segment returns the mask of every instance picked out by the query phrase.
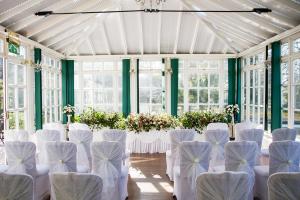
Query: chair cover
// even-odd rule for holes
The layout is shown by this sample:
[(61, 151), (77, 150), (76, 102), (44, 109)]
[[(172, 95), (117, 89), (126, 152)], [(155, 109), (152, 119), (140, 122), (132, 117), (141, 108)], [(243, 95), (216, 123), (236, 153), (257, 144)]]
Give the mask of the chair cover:
[(121, 171), (122, 159), (122, 149), (121, 144), (117, 142), (112, 142), (104, 141), (102, 142), (96, 142), (92, 143), (92, 156), (93, 160), (92, 167), (92, 173), (100, 176), (103, 182), (102, 199), (120, 200), (119, 184)]
[[(102, 186), (103, 186), (101, 178), (99, 176), (90, 174), (67, 173), (54, 173), (52, 174), (51, 175), (51, 184), (53, 192), (51, 197), (55, 200), (97, 200), (104, 199), (105, 198), (101, 198)], [(109, 199), (112, 200), (114, 199)]]
[(207, 130), (205, 133), (205, 140), (211, 144), (212, 146), (211, 159), (210, 163), (210, 167), (213, 167), (217, 165), (221, 165), (224, 164), (224, 148), (225, 144), (229, 141), (229, 137), (228, 130), (223, 130), (217, 129), (219, 130)]
[(267, 182), (269, 175), (279, 172), (299, 172), (299, 164), (300, 146), (300, 142), (288, 141), (279, 141), (273, 142), (269, 145), (270, 156), (269, 166), (254, 166), (255, 176), (255, 196), (263, 200), (268, 200), (268, 195)]
[(224, 130), (228, 131), (228, 125), (225, 123), (209, 123), (207, 127), (207, 130)]
[(221, 173), (202, 173), (197, 179), (196, 186), (197, 200), (245, 200), (249, 198), (249, 189), (251, 186), (248, 173), (243, 172), (223, 172)]
[(76, 145), (72, 143), (68, 142), (47, 142), (46, 145), (46, 149), (49, 168), (51, 173), (56, 172), (75, 172), (77, 171), (76, 164)]
[(240, 133), (244, 130), (249, 129), (253, 129), (257, 128), (257, 124), (253, 123), (249, 121), (244, 121), (246, 122), (236, 123), (235, 126), (235, 140), (240, 140)]
[(258, 149), (256, 157), (257, 158), (256, 163), (256, 164), (260, 164), (261, 149), (262, 143), (264, 132), (262, 129), (243, 129), (239, 134), (239, 139), (236, 141), (253, 141), (257, 142), (258, 146)]
[(208, 171), (210, 154), (211, 152), (211, 145), (207, 142), (200, 142), (194, 141), (192, 142), (182, 142), (180, 146), (179, 152), (179, 156), (180, 162), (179, 170), (177, 173), (177, 169), (175, 166), (174, 187), (174, 193), (178, 200), (195, 200), (196, 181), (197, 177), (202, 173)]
[(170, 134), (171, 150), (166, 152), (167, 171), (166, 172), (170, 179), (171, 180), (173, 180), (173, 176), (174, 174), (173, 169), (175, 165), (179, 165), (178, 159), (179, 153), (179, 151), (178, 153), (180, 143), (184, 141), (192, 141), (194, 137), (195, 133), (195, 130), (191, 129), (179, 129), (177, 130), (172, 130), (169, 132)]
[(47, 124), (43, 124), (43, 129), (52, 130), (56, 130), (60, 132), (60, 139), (61, 141), (65, 141), (66, 139), (66, 133), (65, 126), (63, 124), (59, 123), (45, 123)]
[(71, 123), (69, 126), (69, 131), (74, 130), (82, 130), (91, 131), (91, 130), (87, 124), (79, 123)]
[(300, 173), (293, 173), (289, 172), (291, 173), (276, 173), (270, 176), (268, 180), (268, 187), (269, 199), (274, 200), (281, 200), (285, 199), (292, 200), (299, 200), (300, 198), (300, 189), (299, 191), (300, 185)]
[(47, 155), (45, 146), (46, 142), (55, 141), (60, 141), (60, 132), (56, 130), (49, 130), (43, 129), (45, 130), (38, 130), (36, 133), (37, 148), (38, 154), (38, 160), (40, 164), (44, 164), (47, 163)]
[(31, 176), (23, 174), (10, 174), (0, 173), (0, 199), (7, 200), (33, 200), (33, 180)]
[(296, 129), (283, 128), (278, 128), (280, 129), (275, 129), (272, 133), (272, 138), (273, 142), (276, 141), (290, 140), (295, 141), (296, 137), (297, 134)]
[(91, 131), (83, 130), (73, 130), (69, 132), (69, 140), (77, 145), (77, 164), (83, 166), (88, 167), (86, 168), (91, 169), (91, 165), (92, 161), (91, 156), (91, 152), (90, 148), (93, 138), (93, 134)]
[(4, 130), (4, 135), (5, 141), (18, 141), (25, 142), (29, 141), (29, 135), (27, 131), (23, 130), (6, 130), (5, 132)]

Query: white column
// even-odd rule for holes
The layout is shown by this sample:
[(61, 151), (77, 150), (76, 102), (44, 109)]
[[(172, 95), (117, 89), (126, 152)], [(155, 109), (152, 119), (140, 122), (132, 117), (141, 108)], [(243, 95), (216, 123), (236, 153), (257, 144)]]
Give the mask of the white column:
[(171, 67), (170, 58), (165, 58), (165, 66), (164, 64), (165, 68), (165, 91), (166, 99), (165, 97), (166, 107), (166, 113), (171, 114), (171, 75), (170, 71)]
[(137, 111), (137, 75), (136, 77), (137, 71), (137, 60), (136, 58), (132, 58), (130, 61), (130, 97), (131, 113), (136, 113)]

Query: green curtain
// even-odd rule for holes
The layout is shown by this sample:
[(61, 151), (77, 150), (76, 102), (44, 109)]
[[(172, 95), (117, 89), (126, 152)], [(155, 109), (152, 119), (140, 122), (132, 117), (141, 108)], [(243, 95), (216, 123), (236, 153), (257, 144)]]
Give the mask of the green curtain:
[(179, 65), (179, 59), (171, 59), (171, 67), (172, 71), (171, 80), (171, 115), (173, 116), (177, 116), (178, 100), (178, 77), (179, 69), (178, 71)]
[(130, 113), (131, 111), (130, 106), (130, 59), (123, 59), (122, 62), (122, 110), (124, 117), (127, 117)]
[(271, 130), (273, 131), (274, 129), (281, 128), (281, 67), (280, 69), (281, 63), (281, 47), (280, 40), (276, 42), (272, 43), (272, 50), (271, 67), (272, 65), (271, 72)]
[(229, 58), (228, 61), (228, 104), (235, 104), (235, 93), (236, 77), (236, 59), (234, 58)]
[[(75, 105), (75, 101), (74, 94), (75, 93), (74, 88), (74, 60), (62, 60), (62, 99), (63, 107), (69, 104), (69, 105), (73, 106)], [(63, 118), (63, 123), (67, 123), (67, 117), (64, 113)]]
[[(236, 80), (237, 84), (235, 85), (237, 85), (236, 94), (236, 105), (237, 103), (241, 112), (241, 85), (242, 84), (241, 81), (241, 76), (242, 72), (241, 65), (241, 58), (237, 58), (236, 72), (237, 76)], [(236, 117), (236, 122), (240, 122), (241, 120), (241, 115), (239, 111), (239, 115), (238, 113)]]
[[(35, 126), (36, 130), (42, 129), (43, 122), (42, 117), (42, 72), (40, 71), (35, 71)], [(36, 63), (40, 63), (42, 60), (42, 53), (40, 48), (34, 48), (34, 62)]]

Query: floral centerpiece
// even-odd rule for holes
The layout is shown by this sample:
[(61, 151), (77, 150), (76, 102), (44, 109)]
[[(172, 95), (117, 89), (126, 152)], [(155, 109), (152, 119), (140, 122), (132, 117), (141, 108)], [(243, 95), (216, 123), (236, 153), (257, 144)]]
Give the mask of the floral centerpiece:
[(238, 115), (239, 111), (239, 107), (236, 103), (235, 105), (227, 105), (225, 109), (225, 113), (231, 117), (231, 122), (230, 126), (231, 134), (231, 139), (233, 140), (235, 136), (233, 135), (235, 135), (234, 130), (234, 119), (237, 113)]
[(75, 112), (75, 107), (68, 104), (65, 106), (64, 105), (63, 112), (63, 113), (67, 115), (68, 119), (68, 123), (72, 122), (71, 121), (71, 117)]

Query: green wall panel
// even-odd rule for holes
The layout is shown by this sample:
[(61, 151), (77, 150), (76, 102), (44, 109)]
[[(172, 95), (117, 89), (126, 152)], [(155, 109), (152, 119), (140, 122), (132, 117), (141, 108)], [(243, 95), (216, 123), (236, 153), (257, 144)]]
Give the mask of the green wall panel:
[(236, 86), (235, 88), (236, 82), (236, 59), (234, 58), (229, 58), (228, 61), (228, 104), (235, 104), (235, 94)]
[(178, 75), (179, 69), (178, 71), (179, 65), (179, 60), (177, 59), (171, 59), (171, 67), (172, 71), (171, 80), (171, 115), (176, 116), (177, 116), (178, 102)]
[[(63, 107), (69, 104), (69, 105), (74, 106), (75, 104), (75, 97), (74, 84), (74, 60), (62, 60), (62, 101)], [(63, 118), (63, 123), (67, 123), (67, 117), (64, 113)]]
[(130, 106), (130, 59), (123, 59), (122, 62), (122, 111), (124, 116), (127, 117), (130, 113), (131, 111)]
[[(35, 126), (36, 130), (42, 129), (43, 122), (42, 119), (42, 72), (40, 71), (35, 71)], [(42, 60), (42, 54), (41, 49), (37, 48), (34, 48), (34, 62), (36, 63), (40, 63)]]

